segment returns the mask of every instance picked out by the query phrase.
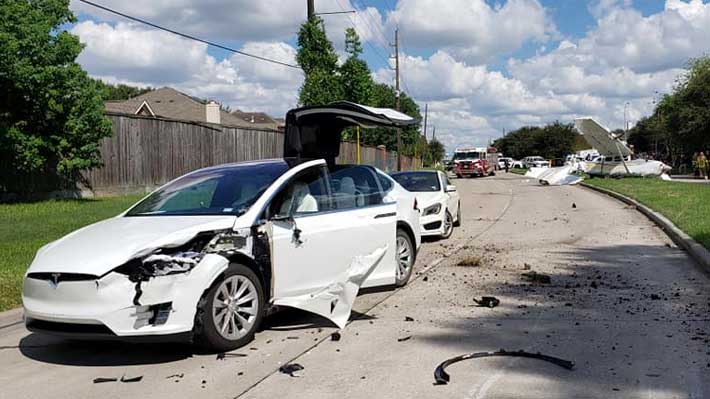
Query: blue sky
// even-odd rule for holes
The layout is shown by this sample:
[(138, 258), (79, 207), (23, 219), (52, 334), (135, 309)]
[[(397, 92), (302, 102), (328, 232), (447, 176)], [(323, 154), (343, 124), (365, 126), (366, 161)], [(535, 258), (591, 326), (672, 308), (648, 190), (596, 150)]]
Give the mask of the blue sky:
[[(710, 4), (702, 0), (497, 0), (315, 0), (317, 12), (355, 9), (357, 14), (324, 16), (327, 31), (337, 50), (342, 51), (345, 27), (355, 26), (365, 44), (364, 56), (377, 80), (392, 83), (394, 74), (386, 64), (395, 27), (400, 27), (402, 87), (422, 106), (429, 104), (431, 125), (437, 125), (437, 135), (449, 149), (465, 145), (481, 145), (509, 130), (525, 125), (537, 125), (555, 121), (569, 122), (577, 116), (593, 116), (612, 128), (622, 128), (625, 118), (632, 123), (651, 112), (654, 93), (669, 91), (688, 59), (710, 51)], [(239, 56), (128, 21), (71, 0), (80, 22), (70, 28), (87, 46), (78, 61), (94, 76), (108, 81), (147, 86), (171, 86), (195, 96), (214, 99), (236, 109), (265, 111), (277, 116), (297, 105), (297, 93), (303, 78), (300, 71)], [(101, 4), (190, 34), (246, 51), (292, 63), (296, 53), (296, 32), (306, 13), (306, 0), (235, 0), (146, 2), (139, 7), (127, 0), (94, 0)]]

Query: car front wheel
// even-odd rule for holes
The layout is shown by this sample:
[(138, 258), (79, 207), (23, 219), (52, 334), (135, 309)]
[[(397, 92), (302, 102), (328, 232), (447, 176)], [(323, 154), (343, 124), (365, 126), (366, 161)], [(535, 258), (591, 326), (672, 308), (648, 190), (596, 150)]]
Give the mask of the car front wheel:
[(453, 223), (453, 218), (449, 211), (447, 209), (444, 222), (444, 231), (441, 237), (441, 238), (446, 239), (448, 239), (452, 234), (454, 226)]
[(201, 346), (218, 351), (229, 351), (245, 345), (252, 340), (263, 316), (264, 304), (263, 290), (259, 279), (252, 270), (242, 264), (231, 264), (221, 279), (210, 288), (199, 302), (195, 323), (196, 334), (195, 341)]
[(397, 264), (395, 285), (399, 287), (406, 285), (412, 273), (415, 257), (415, 252), (414, 245), (409, 235), (403, 229), (397, 229), (396, 244), (396, 262)]

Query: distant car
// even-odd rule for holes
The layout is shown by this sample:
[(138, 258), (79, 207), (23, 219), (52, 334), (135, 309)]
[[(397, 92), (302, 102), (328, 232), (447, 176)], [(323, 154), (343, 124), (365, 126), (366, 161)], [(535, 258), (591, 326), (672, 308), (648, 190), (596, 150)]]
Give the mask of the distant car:
[(521, 160), (513, 160), (511, 166), (511, 168), (516, 169), (522, 169), (524, 168), (523, 161)]
[(506, 160), (509, 168), (513, 166), (512, 165), (514, 161), (512, 158), (506, 157), (502, 157), (498, 159), (498, 168), (501, 169), (505, 169), (506, 164)]
[(422, 236), (438, 236), (442, 238), (447, 238), (451, 236), (454, 226), (460, 225), (461, 217), (460, 198), (455, 186), (451, 184), (445, 173), (438, 171), (409, 171), (392, 174), (392, 178), (409, 191), (415, 194), (421, 211), (420, 219)]
[(523, 162), (523, 166), (526, 168), (541, 167), (548, 167), (549, 165), (548, 161), (543, 158), (539, 156), (528, 156), (530, 157), (525, 157), (522, 162)]

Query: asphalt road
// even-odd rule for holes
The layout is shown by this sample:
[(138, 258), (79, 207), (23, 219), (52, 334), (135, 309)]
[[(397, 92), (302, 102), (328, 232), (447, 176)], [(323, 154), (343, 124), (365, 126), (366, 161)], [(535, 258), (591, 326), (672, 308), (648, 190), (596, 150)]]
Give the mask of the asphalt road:
[[(351, 323), (342, 332), (339, 342), (329, 338), (336, 329), (326, 322), (297, 311), (285, 311), (270, 317), (253, 343), (220, 360), (213, 354), (194, 353), (188, 346), (73, 342), (30, 334), (20, 325), (0, 329), (0, 398), (172, 398), (198, 396), (212, 398), (334, 397), (379, 398), (425, 397), (492, 398), (538, 397), (543, 398), (593, 397), (646, 398), (710, 398), (710, 279), (657, 228), (635, 211), (614, 200), (579, 187), (542, 187), (521, 177), (505, 174), (490, 178), (455, 180), (462, 198), (463, 224), (448, 241), (425, 241), (417, 263), (417, 273), (409, 285), (401, 290), (363, 293), (357, 300)], [(469, 352), (492, 351), (500, 349), (539, 352), (576, 362), (572, 371), (539, 360), (503, 357), (463, 361), (447, 368), (452, 380), (448, 385), (433, 385), (433, 369), (447, 358)], [(95, 377), (144, 376), (140, 382), (92, 384)], [(501, 303), (494, 309), (476, 307), (473, 298), (493, 294)], [(532, 271), (549, 275), (551, 283), (526, 282), (520, 275)], [(277, 371), (281, 365), (296, 362), (305, 368), (292, 377)], [(478, 266), (457, 266), (465, 257), (477, 260)]]

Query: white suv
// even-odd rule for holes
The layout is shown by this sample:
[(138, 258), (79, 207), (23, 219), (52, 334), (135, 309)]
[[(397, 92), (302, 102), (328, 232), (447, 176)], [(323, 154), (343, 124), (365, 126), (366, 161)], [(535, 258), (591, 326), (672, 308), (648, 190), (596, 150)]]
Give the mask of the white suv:
[(528, 156), (530, 157), (525, 157), (522, 162), (523, 162), (524, 167), (528, 168), (537, 167), (549, 167), (549, 162), (543, 158), (539, 156)]

